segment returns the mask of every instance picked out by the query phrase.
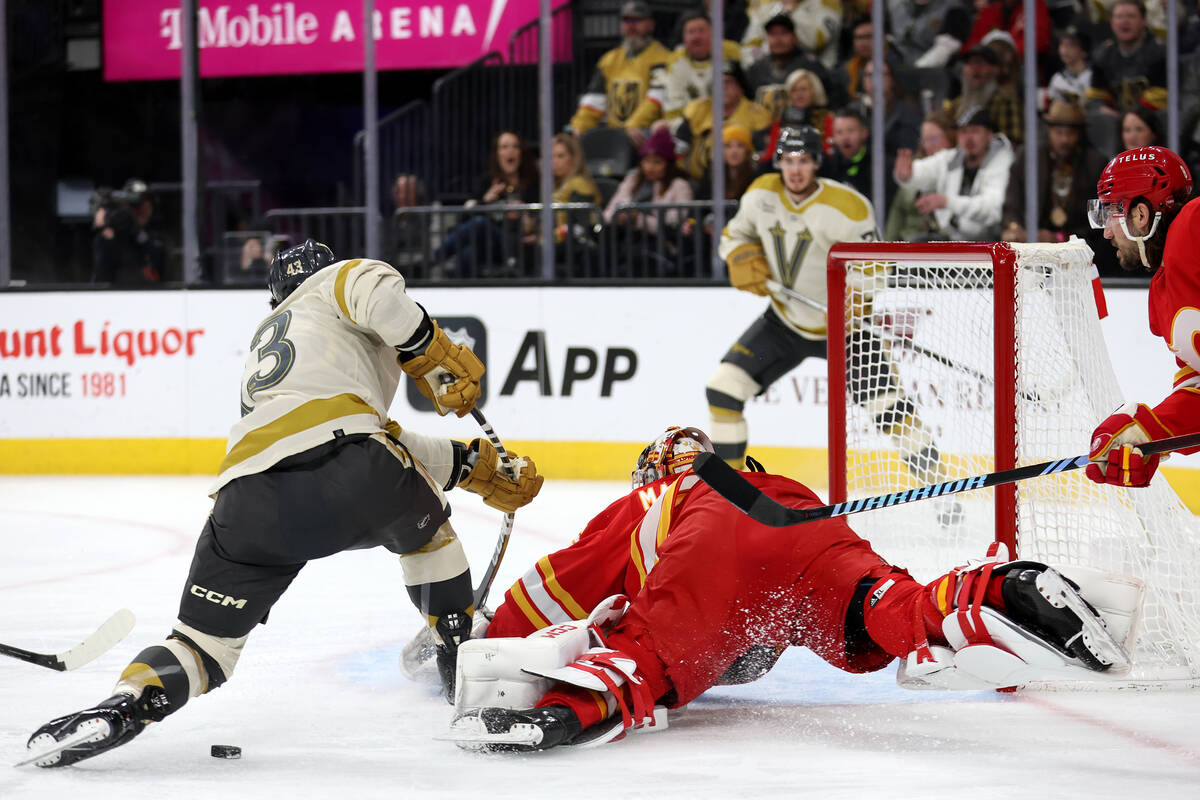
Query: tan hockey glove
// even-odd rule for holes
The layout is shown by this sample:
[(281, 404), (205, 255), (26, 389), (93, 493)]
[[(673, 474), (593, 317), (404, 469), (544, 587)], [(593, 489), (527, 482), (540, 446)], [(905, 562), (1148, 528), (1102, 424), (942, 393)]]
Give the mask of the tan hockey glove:
[(543, 485), (543, 477), (537, 474), (536, 466), (532, 459), (519, 457), (510, 451), (509, 456), (518, 474), (516, 481), (511, 480), (504, 470), (495, 447), (486, 438), (475, 438), (470, 445), (470, 449), (478, 453), (477, 459), (467, 475), (458, 482), (458, 487), (480, 495), (487, 505), (507, 513), (511, 513), (532, 501)]
[(473, 409), (481, 391), (480, 380), (485, 370), (484, 366), (469, 348), (452, 343), (434, 320), (431, 341), (422, 354), (399, 362), (405, 373), (414, 378), (417, 387), (421, 394), (431, 400), (437, 413), (443, 416), (453, 411), (461, 418)]
[(726, 259), (731, 286), (763, 297), (769, 294), (765, 281), (769, 276), (769, 268), (763, 247), (757, 243), (745, 243), (734, 249)]

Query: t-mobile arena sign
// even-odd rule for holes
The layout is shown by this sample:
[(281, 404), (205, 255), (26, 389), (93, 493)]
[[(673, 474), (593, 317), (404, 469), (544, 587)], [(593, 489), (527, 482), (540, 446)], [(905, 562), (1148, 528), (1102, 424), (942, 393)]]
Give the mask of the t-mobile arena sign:
[[(200, 2), (197, 21), (201, 77), (214, 77), (351, 71), (363, 69), (362, 3), (355, 0), (263, 0), (259, 2)], [(458, 67), (494, 50), (508, 57), (510, 35), (539, 15), (539, 0), (376, 0), (374, 22), (377, 67), (382, 70)], [(178, 79), (181, 71), (182, 23), (178, 0), (104, 0), (104, 67), (106, 80)]]

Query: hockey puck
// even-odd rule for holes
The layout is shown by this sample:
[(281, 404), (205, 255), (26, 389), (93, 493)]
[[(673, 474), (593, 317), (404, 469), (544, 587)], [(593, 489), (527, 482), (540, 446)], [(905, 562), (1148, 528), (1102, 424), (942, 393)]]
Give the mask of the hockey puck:
[(234, 759), (241, 759), (241, 748), (237, 746), (227, 745), (219, 745), (215, 744), (211, 746), (210, 753), (213, 758)]

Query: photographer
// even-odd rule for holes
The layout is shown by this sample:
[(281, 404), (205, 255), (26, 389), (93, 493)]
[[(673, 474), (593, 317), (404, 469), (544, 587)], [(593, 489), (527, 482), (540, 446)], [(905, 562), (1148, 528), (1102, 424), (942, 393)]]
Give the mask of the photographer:
[(159, 282), (166, 266), (166, 246), (160, 234), (150, 229), (153, 210), (146, 183), (138, 179), (129, 179), (120, 190), (98, 189), (92, 199), (93, 213), (93, 283), (134, 284)]

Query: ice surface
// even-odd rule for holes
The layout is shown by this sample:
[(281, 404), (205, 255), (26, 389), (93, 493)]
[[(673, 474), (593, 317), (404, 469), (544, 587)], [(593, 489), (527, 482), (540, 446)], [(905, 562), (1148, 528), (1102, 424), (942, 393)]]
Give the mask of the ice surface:
[[(1197, 798), (1200, 787), (1200, 692), (1042, 693), (915, 693), (896, 688), (892, 668), (868, 676), (841, 673), (802, 651), (790, 650), (770, 674), (752, 685), (714, 689), (671, 719), (669, 729), (598, 748), (513, 756), (471, 754), (430, 738), (445, 727), (451, 714), (435, 685), (404, 680), (396, 665), (400, 648), (422, 623), (406, 597), (397, 558), (381, 550), (347, 553), (308, 565), (248, 643), (233, 680), (111, 753), (63, 770), (14, 769), (30, 733), (46, 720), (104, 699), (130, 657), (165, 635), (174, 619), (193, 544), (209, 507), (206, 478), (162, 477), (0, 477), (0, 642), (53, 653), (72, 647), (118, 608), (129, 606), (139, 618), (133, 634), (106, 655), (73, 673), (60, 673), (0, 657), (0, 799), (94, 797), (359, 798), (636, 797), (900, 797)], [(493, 598), (539, 556), (568, 543), (586, 520), (625, 489), (618, 483), (549, 482), (534, 505), (520, 512)], [(501, 518), (473, 497), (455, 491), (453, 520), (478, 574), (492, 553)], [(210, 758), (211, 744), (241, 745), (242, 760)]]

